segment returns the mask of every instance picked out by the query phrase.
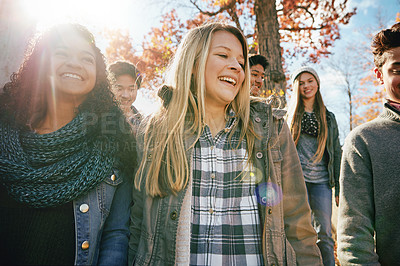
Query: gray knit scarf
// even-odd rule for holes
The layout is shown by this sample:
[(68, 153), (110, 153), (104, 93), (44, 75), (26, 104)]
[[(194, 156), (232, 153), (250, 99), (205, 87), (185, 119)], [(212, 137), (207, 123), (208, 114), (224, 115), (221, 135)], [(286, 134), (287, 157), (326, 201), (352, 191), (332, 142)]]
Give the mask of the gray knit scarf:
[(4, 184), (10, 196), (19, 202), (38, 208), (57, 206), (71, 201), (91, 190), (110, 174), (115, 161), (115, 146), (108, 137), (99, 137), (100, 125), (91, 127), (87, 115), (81, 113), (67, 125), (52, 133), (40, 135), (33, 132), (23, 132), (5, 124), (0, 124), (0, 182)]

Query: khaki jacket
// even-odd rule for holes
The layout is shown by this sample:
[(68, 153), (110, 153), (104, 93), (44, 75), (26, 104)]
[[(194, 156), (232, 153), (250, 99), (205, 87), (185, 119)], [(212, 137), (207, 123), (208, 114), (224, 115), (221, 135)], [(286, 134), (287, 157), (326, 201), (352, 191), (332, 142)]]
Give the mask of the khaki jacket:
[[(265, 265), (322, 265), (321, 255), (316, 244), (317, 236), (311, 224), (311, 214), (308, 202), (305, 184), (299, 160), (295, 146), (286, 124), (282, 119), (283, 113), (278, 111), (273, 112), (270, 105), (261, 102), (255, 101), (251, 103), (251, 119), (255, 129), (260, 138), (256, 140), (254, 153), (255, 159), (253, 163), (257, 173), (262, 173), (262, 181), (257, 185), (267, 187), (258, 191), (270, 191), (265, 195), (259, 195), (259, 207), (260, 219), (263, 226), (263, 249)], [(176, 195), (171, 194), (165, 197), (147, 197), (143, 189), (139, 192), (134, 190), (134, 206), (132, 207), (130, 228), (131, 234), (129, 246), (129, 265), (175, 265), (176, 237), (181, 208), (186, 188)], [(144, 155), (140, 145), (143, 141), (138, 140), (138, 158)], [(190, 137), (186, 139), (185, 146), (189, 148), (195, 139)], [(191, 159), (192, 150), (188, 149), (187, 158)], [(147, 154), (147, 160), (151, 160), (153, 154)]]

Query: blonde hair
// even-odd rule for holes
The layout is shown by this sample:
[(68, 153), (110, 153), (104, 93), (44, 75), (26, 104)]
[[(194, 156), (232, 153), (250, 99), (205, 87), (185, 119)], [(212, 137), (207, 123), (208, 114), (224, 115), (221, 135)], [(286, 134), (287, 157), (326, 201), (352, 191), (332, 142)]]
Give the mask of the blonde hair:
[[(164, 196), (168, 191), (175, 194), (185, 188), (190, 176), (186, 152), (184, 144), (185, 136), (193, 135), (197, 141), (204, 127), (205, 107), (205, 95), (206, 91), (205, 80), (205, 68), (210, 48), (211, 41), (213, 34), (218, 31), (226, 31), (235, 35), (241, 43), (245, 60), (245, 79), (235, 98), (225, 110), (232, 109), (235, 113), (238, 120), (231, 132), (230, 138), (234, 132), (240, 125), (240, 140), (246, 138), (247, 146), (248, 160), (252, 159), (255, 135), (250, 118), (250, 99), (249, 95), (250, 81), (249, 66), (247, 54), (247, 42), (242, 32), (233, 26), (219, 22), (211, 22), (190, 30), (182, 40), (167, 70), (166, 83), (172, 91), (172, 96), (169, 103), (162, 106), (150, 119), (144, 131), (144, 154), (138, 171), (135, 178), (135, 187), (140, 190), (143, 184), (147, 194), (151, 196)], [(144, 168), (148, 168), (148, 171), (144, 177)], [(165, 171), (166, 175), (161, 175), (161, 171)], [(189, 149), (193, 148), (195, 141)], [(149, 155), (153, 158), (148, 160)]]
[[(303, 72), (297, 76), (293, 83), (293, 87), (294, 91), (292, 100), (288, 108), (287, 118), (291, 133), (295, 143), (297, 146), (301, 132), (301, 123), (304, 112), (304, 104), (300, 92), (300, 81), (299, 83), (300, 78), (304, 72)], [(317, 139), (318, 143), (318, 147), (316, 152), (313, 157), (314, 158), (313, 162), (320, 162), (323, 157), (326, 145), (328, 130), (327, 126), (326, 109), (320, 91), (320, 85), (317, 78), (313, 75), (318, 85), (318, 89), (315, 96), (314, 100), (313, 109), (316, 115), (318, 123), (318, 135)]]

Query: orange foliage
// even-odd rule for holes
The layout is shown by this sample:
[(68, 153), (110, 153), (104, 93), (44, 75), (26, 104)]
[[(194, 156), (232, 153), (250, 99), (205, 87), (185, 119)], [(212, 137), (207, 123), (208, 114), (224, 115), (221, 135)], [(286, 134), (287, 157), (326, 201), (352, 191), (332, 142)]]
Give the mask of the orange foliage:
[[(209, 2), (212, 2), (211, 5), (216, 6), (223, 6), (228, 4), (231, 0), (214, 0)], [(203, 2), (207, 2), (207, 0), (203, 0)]]
[(369, 73), (361, 80), (360, 85), (361, 86), (357, 94), (353, 96), (352, 102), (354, 103), (357, 108), (358, 112), (352, 117), (353, 121), (353, 125), (356, 126), (372, 120), (377, 117), (382, 110), (382, 101), (385, 97), (383, 88), (379, 84), (372, 69), (374, 67), (372, 62), (368, 62), (364, 67), (364, 69), (369, 70)]
[(185, 32), (184, 27), (177, 15), (175, 9), (164, 15), (162, 19), (162, 25), (158, 28), (152, 28), (151, 33), (147, 36), (145, 38), (142, 45), (143, 49), (142, 59), (145, 63), (146, 67), (145, 71), (146, 79), (150, 81), (153, 87), (156, 87), (160, 85), (162, 81), (162, 76), (165, 71), (165, 68), (169, 60), (173, 55), (175, 51), (177, 42), (178, 44), (182, 38), (182, 37)]
[[(142, 54), (139, 56), (134, 55), (135, 51), (132, 47), (131, 41), (127, 34), (121, 33), (121, 30), (111, 31), (106, 31), (106, 38), (110, 40), (109, 45), (106, 50), (106, 56), (110, 62), (121, 59), (128, 60), (136, 64), (144, 77), (143, 84), (149, 88), (155, 88), (161, 85), (162, 81), (162, 77), (169, 60), (173, 55), (177, 46), (186, 30), (186, 28), (177, 16), (176, 10), (173, 10), (163, 16), (161, 21), (162, 25), (158, 28), (152, 28), (148, 36), (146, 36), (142, 44)], [(191, 21), (191, 26), (200, 25), (203, 21), (201, 16)]]
[(281, 27), (281, 43), (291, 43), (296, 44), (284, 50), (284, 52), (288, 58), (296, 56), (304, 57), (308, 55), (310, 61), (314, 63), (318, 62), (321, 57), (327, 57), (330, 53), (329, 48), (333, 45), (336, 40), (340, 39), (339, 24), (348, 24), (350, 19), (356, 12), (356, 8), (349, 12), (346, 12), (347, 0), (339, 1), (300, 0), (298, 1), (280, 1), (280, 7), (282, 8), (278, 13), (278, 17)]
[[(166, 65), (173, 54), (184, 33), (189, 29), (199, 25), (209, 19), (231, 21), (238, 27), (242, 29), (244, 33), (248, 38), (251, 51), (257, 52), (258, 48), (256, 21), (254, 10), (255, 0), (189, 0), (198, 11), (198, 15), (184, 22), (180, 20), (175, 9), (164, 15), (161, 20), (162, 25), (151, 29), (143, 43), (143, 53), (140, 57), (144, 71), (153, 88), (161, 84)], [(297, 56), (308, 56), (310, 61), (317, 62), (320, 58), (329, 54), (329, 48), (333, 45), (334, 41), (340, 38), (338, 25), (348, 23), (351, 16), (355, 15), (355, 10), (346, 13), (347, 0), (328, 0), (324, 1), (312, 0), (296, 0), (290, 1), (278, 0), (277, 5), (277, 13), (280, 26), (281, 46), (285, 47), (285, 43), (290, 44), (290, 48), (281, 48), (284, 61)], [(109, 45), (122, 45), (115, 42)]]
[[(351, 11), (346, 11), (347, 4), (348, 0), (328, 0), (324, 1), (316, 0), (295, 0), (289, 1), (279, 0), (277, 3), (277, 15), (280, 26), (281, 46), (285, 48), (285, 43), (291, 44), (290, 47), (283, 50), (283, 56), (287, 58), (307, 56), (310, 62), (318, 62), (320, 58), (328, 56), (330, 53), (329, 49), (340, 36), (339, 29), (339, 24), (347, 24), (352, 16), (356, 14), (356, 8)], [(256, 29), (254, 8), (255, 0), (203, 0), (199, 3), (195, 0), (191, 0), (199, 12), (210, 16), (219, 15), (234, 22), (249, 38), (249, 45), (257, 50), (257, 29)]]
[(107, 61), (109, 64), (119, 60), (124, 60), (129, 61), (135, 64), (140, 63), (140, 58), (135, 54), (136, 52), (132, 45), (130, 37), (127, 31), (123, 32), (122, 30), (105, 30), (103, 34), (110, 42), (108, 47), (107, 47), (105, 52)]
[(176, 10), (173, 9), (172, 11), (164, 15), (161, 20), (162, 24), (160, 28), (152, 28), (151, 32), (146, 36), (142, 45), (143, 51), (141, 58), (145, 66), (145, 70), (144, 70), (146, 79), (152, 88), (157, 88), (163, 83), (163, 77), (167, 64), (174, 54), (179, 43), (188, 29), (201, 25), (209, 18), (206, 15), (200, 14), (183, 24), (177, 16)]

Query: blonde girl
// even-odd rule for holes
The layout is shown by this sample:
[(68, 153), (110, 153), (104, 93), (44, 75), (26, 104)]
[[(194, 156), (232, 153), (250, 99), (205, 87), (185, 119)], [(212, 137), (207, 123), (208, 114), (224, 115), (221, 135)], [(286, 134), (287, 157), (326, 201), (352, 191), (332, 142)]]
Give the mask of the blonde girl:
[[(311, 227), (310, 212), (306, 199), (306, 191), (294, 145), (287, 128), (279, 118), (274, 118), (270, 106), (260, 102), (250, 103), (249, 93), (250, 79), (246, 40), (241, 31), (232, 26), (217, 22), (204, 25), (190, 30), (180, 44), (167, 72), (166, 85), (158, 92), (164, 104), (142, 127), (138, 137), (138, 152), (142, 159), (135, 180), (134, 204), (131, 215), (130, 264), (141, 265), (259, 265), (272, 263), (294, 265), (298, 263), (316, 265), (320, 262), (315, 233)], [(276, 166), (266, 146), (274, 135)], [(278, 162), (280, 154), (284, 159)], [(288, 199), (289, 191), (293, 200)], [(270, 167), (276, 167), (276, 172)]]

